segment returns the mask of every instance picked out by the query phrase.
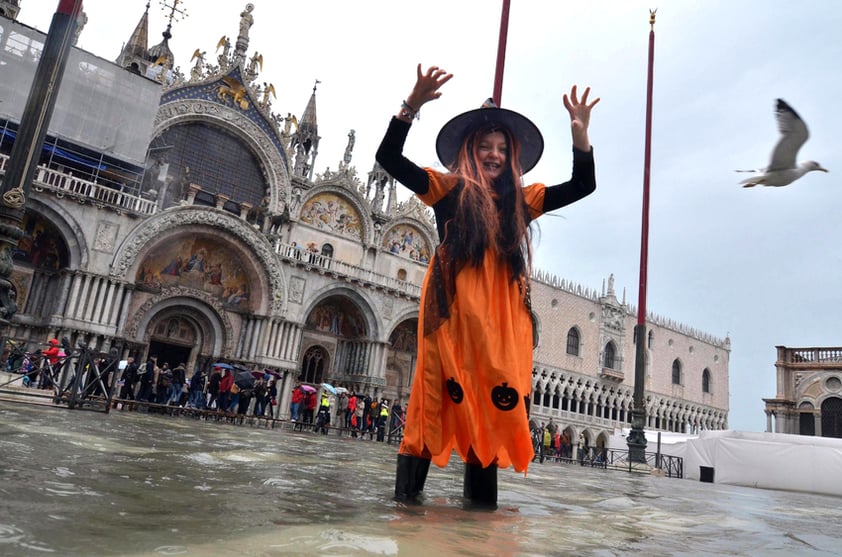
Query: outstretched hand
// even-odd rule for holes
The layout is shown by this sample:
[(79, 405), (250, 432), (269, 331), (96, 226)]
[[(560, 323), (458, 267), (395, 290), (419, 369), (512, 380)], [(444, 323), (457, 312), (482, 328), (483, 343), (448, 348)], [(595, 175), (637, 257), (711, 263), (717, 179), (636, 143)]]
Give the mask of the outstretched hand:
[(591, 110), (600, 100), (600, 97), (588, 103), (588, 97), (590, 93), (590, 87), (586, 88), (580, 100), (577, 94), (577, 86), (573, 85), (570, 94), (565, 94), (563, 98), (564, 105), (570, 115), (571, 123), (571, 130), (573, 138), (573, 145), (578, 149), (585, 151), (590, 151), (590, 146), (588, 132)]
[(432, 66), (423, 73), (420, 62), (417, 66), (417, 79), (411, 93), (406, 99), (406, 103), (417, 112), (425, 103), (439, 98), (442, 94), (439, 90), (443, 85), (453, 77), (453, 75), (436, 66)]

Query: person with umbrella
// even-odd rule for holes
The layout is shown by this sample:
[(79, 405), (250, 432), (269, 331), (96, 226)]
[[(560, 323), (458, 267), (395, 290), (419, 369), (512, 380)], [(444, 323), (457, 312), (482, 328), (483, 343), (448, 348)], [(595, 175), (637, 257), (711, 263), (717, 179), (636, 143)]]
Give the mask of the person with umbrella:
[(313, 424), (314, 415), (317, 407), (316, 389), (309, 385), (302, 385), (302, 389), (305, 393), (303, 403), (303, 424)]
[(188, 388), (189, 397), (187, 407), (190, 408), (200, 409), (203, 407), (204, 397), (204, 391), (206, 379), (206, 375), (204, 371), (201, 367), (197, 367), (189, 381)]
[[(349, 429), (356, 429), (355, 425), (356, 420), (354, 419), (356, 411), (357, 405), (357, 398), (354, 392), (352, 391), (348, 393), (345, 417), (345, 427)], [(356, 433), (353, 433), (353, 436), (356, 437)]]
[(252, 374), (255, 375), (255, 380), (253, 390), (255, 402), (253, 413), (254, 416), (263, 416), (267, 402), (268, 392), (267, 382), (270, 376), (268, 373), (253, 371)]
[(534, 455), (525, 404), (531, 392), (533, 335), (529, 281), (531, 269), (531, 224), (537, 217), (580, 200), (596, 189), (593, 153), (588, 134), (591, 111), (599, 99), (588, 102), (589, 88), (579, 97), (575, 85), (562, 101), (570, 117), (573, 147), (572, 179), (559, 185), (523, 184), (522, 176), (536, 165), (543, 150), (543, 138), (537, 126), (521, 114), (497, 107), (493, 101), (452, 118), (439, 132), (436, 142), (437, 154), (449, 173), (415, 165), (402, 154), (407, 135), (423, 104), (441, 97), (440, 88), (454, 76), (435, 66), (424, 72), (418, 63), (415, 84), (389, 125), (375, 157), (384, 170), (417, 195), (435, 214), (440, 241), (429, 264), (422, 288), (418, 326), (418, 357), (396, 471), (395, 498), (412, 501), (422, 492), (430, 462), (445, 467), (455, 449), (465, 463), (463, 495), (473, 503), (496, 507), (498, 465), (525, 472)]
[(231, 389), (232, 397), (230, 404), (230, 411), (240, 415), (244, 415), (251, 401), (255, 379), (252, 375), (250, 371), (237, 367), (235, 367), (234, 384)]
[(234, 384), (234, 376), (230, 369), (223, 367), (219, 387), (218, 404), (217, 409), (222, 412), (227, 412), (231, 404), (231, 390)]
[(205, 406), (209, 409), (219, 409), (219, 398), (223, 368), (213, 366), (210, 377), (208, 381), (207, 394)]
[(291, 394), (290, 413), (290, 421), (294, 423), (300, 419), (300, 412), (302, 404), (304, 400), (304, 390), (302, 389), (300, 384), (297, 383)]
[(277, 398), (278, 394), (277, 383), (277, 379), (273, 377), (269, 382), (268, 387), (268, 395), (270, 407), (270, 417), (274, 419), (279, 417), (279, 412), (275, 412), (275, 411), (272, 407), (278, 405)]

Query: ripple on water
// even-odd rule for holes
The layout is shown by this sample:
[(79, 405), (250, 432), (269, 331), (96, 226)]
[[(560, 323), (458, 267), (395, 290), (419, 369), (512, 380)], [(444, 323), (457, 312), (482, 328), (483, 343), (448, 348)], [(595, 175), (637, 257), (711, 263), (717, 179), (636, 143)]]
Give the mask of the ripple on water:
[(291, 480), (279, 478), (269, 478), (263, 481), (263, 485), (274, 487), (280, 487), (285, 488), (290, 487), (294, 487), (299, 484)]
[(159, 555), (180, 555), (188, 553), (188, 548), (184, 546), (179, 546), (176, 545), (172, 546), (160, 546), (154, 549), (154, 552)]
[(0, 544), (18, 543), (23, 539), (24, 535), (23, 531), (13, 525), (5, 524), (0, 524)]
[(192, 461), (198, 464), (205, 465), (218, 465), (222, 464), (222, 462), (209, 453), (203, 452), (198, 453), (193, 453), (185, 456), (187, 459)]
[(271, 544), (271, 550), (281, 550), (285, 554), (303, 555), (307, 553), (325, 555), (381, 555), (385, 556), (398, 555), (398, 545), (396, 541), (388, 537), (373, 535), (368, 536), (335, 529), (329, 529), (310, 535), (296, 535), (283, 544)]
[(84, 490), (72, 483), (67, 483), (48, 481), (46, 481), (44, 489), (47, 493), (63, 497), (78, 495), (84, 494)]
[(63, 467), (57, 467), (52, 470), (56, 476), (65, 478), (75, 476), (75, 473), (67, 468)]

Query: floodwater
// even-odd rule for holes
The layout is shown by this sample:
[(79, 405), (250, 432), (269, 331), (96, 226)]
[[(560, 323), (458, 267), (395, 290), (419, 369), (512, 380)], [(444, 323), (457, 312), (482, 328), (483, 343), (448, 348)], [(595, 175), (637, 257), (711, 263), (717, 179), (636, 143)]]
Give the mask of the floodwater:
[(100, 413), (52, 407), (0, 402), (0, 556), (129, 556), (400, 556), (459, 555), (470, 556), (621, 555), (664, 556), (687, 555), (841, 555), (839, 527), (842, 522), (842, 499), (823, 495), (770, 491), (550, 463), (532, 465), (527, 476), (501, 469), (498, 510), (473, 510), (462, 502), (462, 467), (456, 458), (444, 470), (432, 466), (422, 504), (409, 506), (392, 501), (396, 446), (374, 441), (211, 422), (139, 412)]

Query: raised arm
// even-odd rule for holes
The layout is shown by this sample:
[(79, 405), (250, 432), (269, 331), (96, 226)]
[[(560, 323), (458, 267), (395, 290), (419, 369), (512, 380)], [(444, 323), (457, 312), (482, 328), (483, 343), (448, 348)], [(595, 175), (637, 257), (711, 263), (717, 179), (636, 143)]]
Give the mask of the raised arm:
[(423, 105), (432, 100), (440, 98), (442, 94), (439, 90), (443, 85), (453, 77), (453, 75), (436, 66), (431, 66), (426, 72), (422, 72), (422, 67), (420, 63), (417, 66), (417, 77), (415, 85), (409, 95), (403, 102), (401, 108), (396, 116), (397, 118), (410, 123), (417, 118)]
[(571, 123), (571, 130), (573, 141), (573, 146), (582, 151), (589, 152), (591, 148), (589, 140), (588, 131), (591, 109), (600, 101), (599, 97), (588, 104), (588, 97), (590, 93), (590, 87), (586, 88), (581, 100), (578, 97), (576, 84), (571, 89), (570, 95), (565, 94), (563, 98), (564, 105), (570, 115)]
[(417, 194), (423, 195), (428, 192), (429, 184), (427, 175), (424, 170), (413, 163), (403, 155), (403, 149), (410, 126), (413, 120), (418, 118), (419, 111), (424, 104), (441, 96), (440, 87), (452, 78), (452, 75), (435, 66), (430, 67), (426, 72), (422, 72), (421, 64), (418, 64), (416, 82), (409, 95), (403, 102), (399, 111), (390, 123), (386, 133), (376, 153), (376, 160), (388, 173), (405, 186)]
[(569, 95), (565, 94), (563, 98), (564, 105), (570, 115), (573, 144), (573, 170), (571, 179), (565, 183), (548, 187), (545, 193), (543, 211), (548, 212), (570, 204), (590, 194), (596, 189), (595, 172), (593, 152), (589, 139), (588, 130), (592, 108), (600, 101), (599, 97), (589, 103), (590, 87), (586, 88), (580, 100), (577, 93), (577, 86), (573, 85)]

